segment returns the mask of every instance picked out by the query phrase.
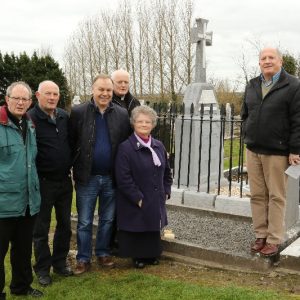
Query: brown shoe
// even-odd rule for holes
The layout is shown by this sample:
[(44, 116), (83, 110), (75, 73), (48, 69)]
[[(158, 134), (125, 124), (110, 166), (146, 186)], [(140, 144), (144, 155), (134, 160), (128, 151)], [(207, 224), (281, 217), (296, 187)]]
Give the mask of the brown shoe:
[(257, 238), (251, 247), (251, 252), (260, 252), (264, 247), (266, 243), (266, 238)]
[(112, 268), (116, 265), (115, 264), (113, 261), (111, 256), (105, 256), (101, 257), (98, 257), (98, 262), (99, 266), (108, 268)]
[(260, 252), (263, 256), (267, 257), (272, 256), (277, 254), (278, 252), (279, 245), (275, 244), (266, 243), (266, 244), (262, 250)]
[(89, 262), (79, 261), (78, 261), (76, 266), (73, 272), (75, 276), (76, 275), (79, 275), (89, 271), (91, 266)]

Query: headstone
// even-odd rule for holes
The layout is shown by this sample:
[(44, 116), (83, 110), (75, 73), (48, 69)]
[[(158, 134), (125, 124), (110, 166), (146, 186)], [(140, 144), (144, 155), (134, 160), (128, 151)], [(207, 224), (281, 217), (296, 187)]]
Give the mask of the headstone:
[(229, 138), (231, 134), (231, 123), (232, 115), (232, 111), (230, 103), (226, 103), (226, 109), (225, 107), (226, 113), (226, 115), (225, 120), (226, 120), (225, 125), (225, 138)]
[(81, 101), (79, 96), (77, 95), (75, 95), (72, 101), (72, 106), (75, 106), (81, 104)]

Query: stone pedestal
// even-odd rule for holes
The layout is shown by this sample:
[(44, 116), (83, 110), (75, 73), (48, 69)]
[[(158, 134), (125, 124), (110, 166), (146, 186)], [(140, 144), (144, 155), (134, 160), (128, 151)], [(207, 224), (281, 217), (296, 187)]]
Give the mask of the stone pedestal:
[[(217, 188), (219, 177), (221, 185), (225, 181), (223, 174), (223, 138), (222, 134), (219, 109), (214, 90), (212, 86), (206, 83), (193, 83), (188, 86), (184, 96), (185, 111), (185, 115), (176, 119), (175, 124), (176, 131), (175, 136), (175, 170), (174, 185), (182, 188), (187, 187), (194, 190), (198, 188), (199, 169), (200, 171), (200, 182), (199, 191), (205, 191)], [(194, 107), (194, 112), (192, 116), (190, 110), (192, 104)], [(201, 114), (201, 106), (204, 107)]]

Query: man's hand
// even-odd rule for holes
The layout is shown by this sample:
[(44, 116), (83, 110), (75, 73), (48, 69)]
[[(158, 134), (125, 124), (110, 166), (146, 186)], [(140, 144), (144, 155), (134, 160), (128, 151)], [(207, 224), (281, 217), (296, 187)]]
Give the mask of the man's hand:
[(289, 164), (292, 165), (298, 165), (300, 162), (300, 156), (298, 154), (294, 154), (290, 153), (289, 156)]

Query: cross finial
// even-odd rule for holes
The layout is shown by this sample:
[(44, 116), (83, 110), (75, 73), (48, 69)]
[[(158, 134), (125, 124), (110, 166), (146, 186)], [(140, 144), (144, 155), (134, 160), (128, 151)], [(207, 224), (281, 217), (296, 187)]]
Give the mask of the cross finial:
[(208, 20), (200, 18), (196, 18), (196, 26), (192, 28), (191, 29), (191, 42), (197, 44), (196, 47), (196, 54), (195, 77), (195, 82), (199, 82), (206, 83), (206, 64), (205, 47), (207, 46), (211, 46), (212, 44), (212, 32), (208, 32), (206, 31)]

